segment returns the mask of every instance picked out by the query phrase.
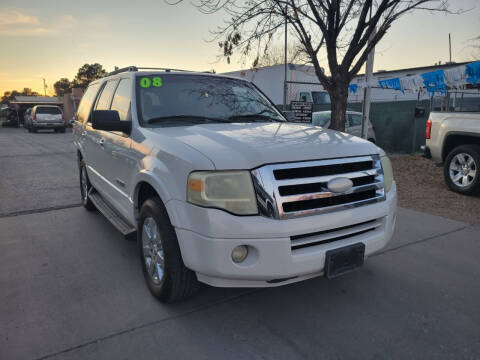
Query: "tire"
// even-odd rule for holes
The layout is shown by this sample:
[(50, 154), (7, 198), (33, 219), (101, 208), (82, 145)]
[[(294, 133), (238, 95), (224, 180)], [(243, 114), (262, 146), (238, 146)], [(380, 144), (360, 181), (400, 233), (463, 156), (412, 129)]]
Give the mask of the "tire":
[(35, 127), (31, 126), (31, 130), (33, 133), (37, 133), (37, 129)]
[(447, 185), (452, 191), (466, 195), (471, 195), (480, 193), (480, 146), (476, 145), (462, 145), (453, 149), (448, 155), (445, 161), (444, 168), (444, 177)]
[(89, 198), (89, 194), (93, 187), (92, 186), (88, 178), (88, 174), (87, 173), (85, 163), (80, 159), (79, 168), (80, 191), (82, 204), (87, 211), (92, 211), (97, 210), (95, 206)]
[(61, 127), (63, 128), (59, 128), (58, 131), (58, 132), (63, 133), (65, 133), (66, 130), (65, 127)]
[[(145, 280), (150, 291), (156, 298), (163, 302), (172, 303), (185, 300), (193, 296), (198, 289), (199, 285), (196, 275), (192, 270), (186, 268), (183, 262), (175, 230), (171, 224), (165, 207), (158, 197), (154, 197), (145, 201), (141, 208), (140, 219), (138, 224), (137, 239), (139, 253)], [(153, 265), (158, 263), (160, 268)]]

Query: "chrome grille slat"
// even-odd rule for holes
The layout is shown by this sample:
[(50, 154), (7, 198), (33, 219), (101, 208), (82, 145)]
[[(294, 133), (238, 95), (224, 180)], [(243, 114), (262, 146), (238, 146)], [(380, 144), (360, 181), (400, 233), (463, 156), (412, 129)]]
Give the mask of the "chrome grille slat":
[[(364, 156), (310, 161), (268, 165), (252, 170), (252, 177), (257, 196), (257, 200), (261, 213), (265, 216), (278, 219), (287, 219), (335, 211), (369, 204), (385, 200), (383, 172), (379, 155)], [(334, 193), (327, 188), (328, 182), (339, 177), (351, 179), (354, 184), (352, 188), (342, 193)], [(341, 171), (337, 174), (331, 174), (335, 170)], [(289, 171), (281, 173), (282, 169)], [(299, 169), (297, 173), (294, 169)], [(312, 174), (316, 176), (308, 176)]]
[[(327, 191), (323, 191), (325, 192), (320, 192), (303, 194), (291, 196), (281, 196), (279, 197), (283, 203), (288, 202), (301, 201), (313, 199), (325, 198), (338, 196), (345, 195), (344, 193), (335, 193)], [(350, 194), (370, 190), (374, 190), (383, 189), (383, 182), (378, 182), (370, 184), (354, 187), (348, 192), (346, 194)]]
[(350, 179), (359, 177), (370, 176), (374, 176), (378, 175), (376, 168), (370, 170), (362, 171), (331, 175), (320, 176), (316, 177), (310, 177), (294, 179), (282, 180), (276, 180), (279, 186), (297, 185), (301, 184), (316, 183), (323, 182), (321, 183), (326, 183), (331, 180), (335, 178), (340, 176), (350, 178)]
[(329, 240), (347, 236), (354, 236), (359, 233), (375, 229), (381, 226), (382, 222), (379, 220), (374, 220), (374, 221), (366, 223), (355, 225), (350, 226), (345, 229), (341, 229), (329, 231), (325, 234), (312, 234), (312, 236), (303, 237), (299, 239), (291, 238), (291, 242), (292, 248), (296, 248), (302, 246), (310, 244), (323, 243)]
[(282, 163), (273, 165), (275, 170), (295, 168), (310, 167), (314, 167), (319, 166), (341, 164), (352, 163), (368, 161), (372, 161), (372, 156), (362, 156), (358, 157), (352, 157), (333, 159), (318, 160), (297, 162), (291, 163)]

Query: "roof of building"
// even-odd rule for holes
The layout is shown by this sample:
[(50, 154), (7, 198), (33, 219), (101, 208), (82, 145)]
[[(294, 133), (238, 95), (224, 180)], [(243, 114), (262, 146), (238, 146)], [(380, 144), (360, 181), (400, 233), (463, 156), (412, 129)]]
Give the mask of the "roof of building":
[[(449, 63), (439, 64), (424, 66), (410, 68), (406, 68), (393, 70), (380, 70), (373, 72), (373, 75), (383, 75), (393, 73), (409, 71), (416, 72), (424, 70), (431, 70), (449, 68), (453, 67), (460, 66), (470, 63), (470, 61), (468, 62), (463, 62), (457, 63), (453, 62)], [(365, 76), (364, 72), (363, 74), (357, 74), (356, 76), (360, 77), (361, 76)]]
[[(466, 62), (461, 62), (457, 63), (455, 62), (440, 64), (431, 65), (415, 67), (410, 68), (406, 68), (391, 70), (379, 70), (374, 72), (373, 75), (380, 75), (380, 76), (393, 73), (409, 71), (416, 72), (424, 70), (431, 70), (449, 68), (453, 67), (460, 66), (470, 63), (471, 61)], [(278, 65), (265, 66), (254, 69), (249, 69), (239, 70), (226, 72), (223, 74), (234, 73), (244, 71), (258, 70), (260, 69), (272, 67), (284, 66), (284, 64), (276, 64)], [(303, 68), (307, 67), (312, 68), (314, 67), (310, 65), (288, 63), (289, 69)], [(363, 74), (357, 74), (356, 77), (365, 76), (364, 72)]]
[(17, 104), (63, 104), (63, 100), (59, 97), (34, 96), (15, 96), (15, 100), (10, 102), (10, 103)]

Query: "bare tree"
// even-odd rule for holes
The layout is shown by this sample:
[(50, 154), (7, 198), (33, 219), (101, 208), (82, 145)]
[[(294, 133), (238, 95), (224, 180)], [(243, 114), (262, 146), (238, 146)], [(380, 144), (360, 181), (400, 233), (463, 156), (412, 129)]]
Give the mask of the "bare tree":
[(475, 60), (480, 58), (480, 36), (476, 36), (475, 38), (469, 39), (470, 43), (469, 47), (473, 50), (472, 55), (471, 53), (473, 59), (475, 59)]
[[(257, 55), (254, 60), (252, 66), (254, 68), (284, 64), (285, 60), (285, 55), (283, 45), (282, 47), (276, 45), (270, 46), (260, 54), (255, 54)], [(293, 63), (298, 62), (302, 63), (309, 62), (308, 58), (305, 55), (301, 46), (298, 42), (292, 42), (287, 47), (287, 63)]]
[[(235, 53), (246, 55), (254, 53), (258, 58), (267, 51), (275, 34), (284, 31), (285, 21), (287, 22), (289, 31), (295, 35), (301, 45), (302, 51), (314, 68), (319, 81), (329, 93), (332, 101), (332, 129), (344, 130), (344, 117), (347, 105), (348, 85), (364, 64), (370, 51), (383, 37), (392, 24), (403, 15), (415, 10), (421, 10), (449, 12), (446, 0), (197, 0), (196, 6), (205, 13), (225, 12), (229, 20), (212, 32), (222, 48), (222, 53), (230, 63), (230, 57)], [(323, 72), (319, 61), (320, 57), (326, 57), (330, 74)]]

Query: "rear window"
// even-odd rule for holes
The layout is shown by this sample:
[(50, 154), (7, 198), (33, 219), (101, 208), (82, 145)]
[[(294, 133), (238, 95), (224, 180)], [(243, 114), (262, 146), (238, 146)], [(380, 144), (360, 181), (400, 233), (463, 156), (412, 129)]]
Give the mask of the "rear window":
[(38, 107), (36, 110), (36, 114), (49, 114), (53, 115), (62, 114), (60, 109), (57, 107)]

